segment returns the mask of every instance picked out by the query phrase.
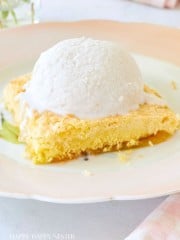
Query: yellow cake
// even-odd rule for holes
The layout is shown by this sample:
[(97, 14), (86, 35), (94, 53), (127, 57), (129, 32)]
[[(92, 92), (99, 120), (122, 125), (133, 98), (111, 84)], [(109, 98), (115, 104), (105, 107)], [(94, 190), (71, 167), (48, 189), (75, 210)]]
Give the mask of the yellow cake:
[[(139, 146), (139, 140), (158, 133), (159, 132), (167, 132), (168, 134), (172, 134), (177, 130), (179, 122), (174, 113), (166, 106), (143, 104), (136, 110), (132, 111), (125, 115), (120, 115), (105, 117), (97, 120), (83, 120), (71, 115), (63, 116), (47, 111), (40, 113), (33, 111), (31, 117), (27, 117), (27, 110), (28, 106), (25, 106), (26, 110), (22, 111), (18, 95), (24, 91), (24, 85), (31, 79), (31, 75), (26, 75), (11, 81), (6, 87), (4, 93), (4, 101), (7, 108), (13, 115), (17, 125), (21, 127), (20, 141), (24, 142), (26, 145), (26, 151), (29, 157), (36, 163), (48, 163), (56, 161), (61, 161), (73, 159), (85, 153), (97, 153), (119, 150), (125, 147)], [(145, 86), (145, 91), (153, 94), (158, 95), (155, 91)]]

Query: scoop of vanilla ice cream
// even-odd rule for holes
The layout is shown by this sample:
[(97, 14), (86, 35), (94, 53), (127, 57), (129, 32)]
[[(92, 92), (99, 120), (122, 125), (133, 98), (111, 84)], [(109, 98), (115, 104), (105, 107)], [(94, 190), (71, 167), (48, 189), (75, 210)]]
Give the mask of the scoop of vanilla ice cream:
[(130, 111), (138, 108), (140, 104), (144, 103), (145, 99), (143, 90), (144, 84), (142, 80), (140, 72), (133, 58), (125, 51), (120, 48), (118, 44), (112, 42), (97, 40), (82, 37), (78, 38), (65, 40), (60, 42), (48, 50), (42, 53), (40, 57), (36, 63), (32, 74), (32, 78), (26, 86), (26, 90), (23, 94), (23, 98), (31, 108), (41, 112), (47, 110), (62, 115), (72, 114), (82, 119), (96, 119), (119, 114), (119, 115), (126, 114)]

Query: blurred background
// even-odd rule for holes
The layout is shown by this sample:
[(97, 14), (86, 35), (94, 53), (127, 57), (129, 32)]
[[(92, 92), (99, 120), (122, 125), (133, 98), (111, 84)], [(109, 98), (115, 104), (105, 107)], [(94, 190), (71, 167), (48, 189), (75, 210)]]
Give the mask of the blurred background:
[[(178, 2), (173, 1), (174, 3), (173, 8), (168, 8), (164, 5), (166, 1), (162, 4), (163, 0), (155, 0), (157, 1), (149, 0), (141, 0), (142, 4), (137, 3), (137, 1), (119, 0), (85, 0), (87, 1), (79, 0), (71, 0), (61, 1), (53, 0), (50, 5), (49, 0), (42, 0), (41, 19), (43, 21), (47, 20), (54, 20), (58, 19), (63, 21), (66, 20), (66, 21), (86, 19), (107, 19), (119, 21), (136, 22), (149, 22), (168, 25), (180, 27), (180, 7)], [(153, 5), (145, 4), (145, 2), (154, 3)], [(53, 9), (59, 9), (57, 11)]]
[(65, 0), (50, 0), (0, 0), (0, 26), (3, 27), (14, 27), (14, 26), (45, 21), (75, 21), (85, 19), (106, 19), (119, 21), (132, 22), (144, 22), (161, 24), (176, 27), (180, 27), (180, 4), (178, 0), (97, 0)]

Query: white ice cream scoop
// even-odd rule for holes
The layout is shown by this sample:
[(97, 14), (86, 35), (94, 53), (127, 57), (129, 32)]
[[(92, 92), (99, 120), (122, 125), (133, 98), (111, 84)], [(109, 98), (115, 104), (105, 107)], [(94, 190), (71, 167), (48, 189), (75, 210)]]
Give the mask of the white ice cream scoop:
[(62, 41), (46, 51), (42, 53), (35, 65), (31, 79), (26, 87), (26, 91), (22, 95), (23, 99), (28, 103), (31, 108), (41, 112), (47, 110), (62, 115), (73, 114), (78, 117), (84, 119), (96, 119), (119, 114), (119, 115), (126, 114), (130, 111), (138, 108), (140, 104), (145, 103), (144, 84), (140, 72), (134, 60), (126, 51), (122, 50), (118, 44), (112, 42), (97, 40), (82, 37), (80, 38), (70, 39)]

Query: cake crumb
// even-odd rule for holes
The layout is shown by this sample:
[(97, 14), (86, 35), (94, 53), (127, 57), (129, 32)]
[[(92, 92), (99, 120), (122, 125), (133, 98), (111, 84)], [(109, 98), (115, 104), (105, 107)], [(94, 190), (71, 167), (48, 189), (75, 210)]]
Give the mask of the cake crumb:
[(176, 116), (179, 121), (180, 119), (180, 114), (176, 113)]
[(175, 81), (173, 79), (171, 82), (171, 86), (173, 90), (177, 90), (177, 85)]
[(118, 152), (118, 157), (121, 162), (128, 162), (129, 161), (131, 156), (132, 150), (124, 150), (126, 151), (122, 151)]
[(152, 141), (148, 141), (149, 146), (154, 146), (153, 142)]
[(83, 175), (89, 177), (87, 176), (92, 176), (93, 174), (93, 173), (85, 169), (85, 170), (82, 171), (82, 173)]
[(176, 117), (179, 123), (178, 124), (178, 129), (180, 129), (180, 113), (179, 115), (177, 112)]
[(127, 142), (126, 146), (128, 147), (137, 146), (139, 142), (140, 141), (132, 139), (128, 142)]
[(105, 147), (104, 149), (103, 147), (103, 152), (107, 152), (108, 150), (109, 149)]

